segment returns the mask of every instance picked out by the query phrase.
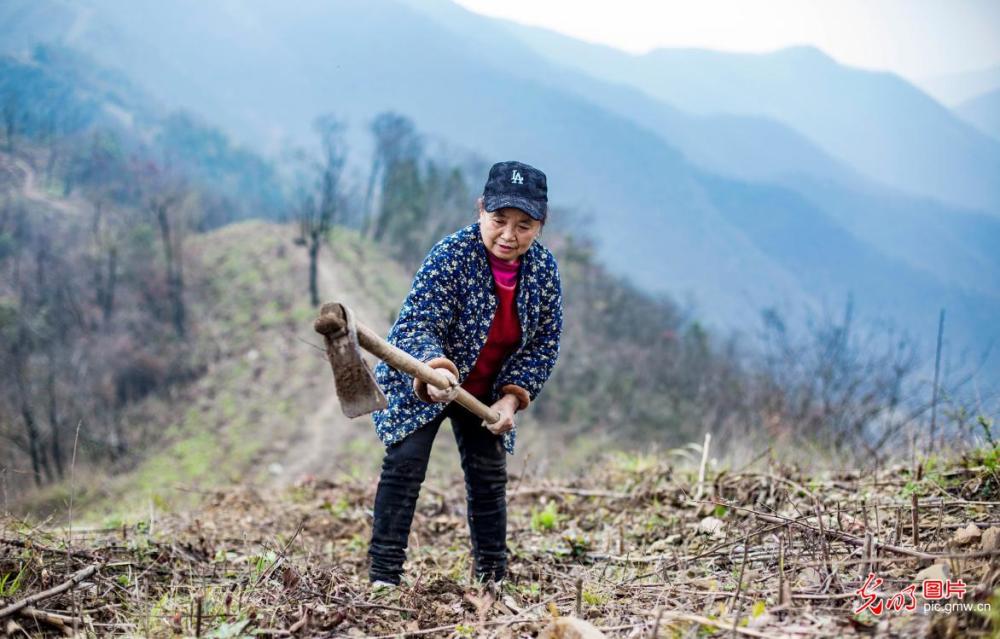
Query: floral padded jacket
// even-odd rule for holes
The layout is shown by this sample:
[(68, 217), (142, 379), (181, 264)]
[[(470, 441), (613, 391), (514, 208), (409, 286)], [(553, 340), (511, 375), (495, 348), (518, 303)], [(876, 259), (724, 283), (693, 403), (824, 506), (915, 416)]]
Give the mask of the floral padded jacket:
[[(498, 303), (494, 288), (494, 280), (477, 222), (442, 239), (432, 248), (415, 275), (411, 289), (386, 340), (422, 361), (446, 358), (457, 366), (459, 383), (463, 382), (474, 366), (488, 335)], [(516, 386), (517, 395), (529, 397), (520, 404), (535, 399), (551, 373), (558, 355), (562, 326), (562, 294), (557, 264), (551, 252), (536, 240), (521, 257), (516, 290), (516, 307), (521, 329), (521, 339), (515, 351), (506, 359), (492, 387), (489, 405), (497, 400), (505, 386)], [(401, 440), (439, 415), (446, 404), (424, 402), (414, 392), (411, 377), (379, 361), (374, 374), (388, 401), (388, 407), (373, 414), (377, 434), (386, 446)], [(508, 453), (513, 454), (517, 428), (502, 435), (502, 443)]]

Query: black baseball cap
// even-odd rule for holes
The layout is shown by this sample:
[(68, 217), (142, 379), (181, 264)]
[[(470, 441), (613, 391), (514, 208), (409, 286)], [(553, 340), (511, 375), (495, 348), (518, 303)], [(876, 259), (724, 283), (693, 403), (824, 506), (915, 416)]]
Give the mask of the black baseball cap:
[(517, 161), (497, 162), (492, 166), (483, 193), (485, 211), (492, 211), (507, 207), (514, 207), (523, 211), (536, 220), (544, 221), (547, 214), (547, 183), (545, 173), (531, 166)]

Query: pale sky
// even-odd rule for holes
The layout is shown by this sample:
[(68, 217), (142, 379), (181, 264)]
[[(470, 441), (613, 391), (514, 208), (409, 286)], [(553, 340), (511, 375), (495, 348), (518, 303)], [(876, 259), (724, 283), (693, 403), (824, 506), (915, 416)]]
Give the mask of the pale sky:
[(638, 54), (659, 47), (694, 47), (733, 51), (762, 52), (798, 44), (813, 44), (844, 64), (866, 68), (891, 70), (914, 80), (949, 73), (983, 69), (1000, 64), (1000, 0), (613, 0), (609, 1), (551, 0), (454, 0), (474, 12), (550, 29), (586, 41), (604, 44)]

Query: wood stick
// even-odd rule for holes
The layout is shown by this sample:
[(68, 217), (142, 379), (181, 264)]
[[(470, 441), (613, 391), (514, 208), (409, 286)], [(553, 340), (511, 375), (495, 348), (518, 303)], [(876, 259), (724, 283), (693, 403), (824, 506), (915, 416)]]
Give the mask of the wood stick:
[(8, 616), (32, 604), (59, 594), (66, 591), (93, 574), (99, 568), (96, 564), (84, 568), (73, 574), (70, 579), (57, 586), (30, 596), (25, 598), (10, 605), (0, 611), (0, 619)]
[[(945, 513), (945, 509), (944, 504), (939, 505), (938, 514), (939, 514), (936, 532), (935, 535), (939, 540), (941, 536), (941, 530), (943, 523)], [(960, 525), (957, 527), (965, 527)]]
[[(736, 591), (735, 590), (733, 605), (736, 605), (739, 601), (742, 589), (745, 570), (748, 559), (748, 554), (749, 542), (744, 543), (743, 555)], [(731, 606), (729, 610), (733, 610)]]
[(6, 623), (4, 627), (5, 635), (7, 637), (14, 637), (16, 633), (20, 632), (22, 634), (27, 637), (31, 637), (14, 619), (9, 619)]
[(699, 469), (698, 482), (696, 487), (695, 498), (696, 500), (700, 498), (703, 493), (704, 484), (711, 440), (711, 432), (706, 432), (703, 446), (702, 457)]
[(652, 639), (657, 639), (659, 627), (663, 613), (662, 607), (657, 607), (655, 620), (649, 636)]
[(79, 618), (73, 616), (61, 614), (56, 612), (41, 610), (32, 606), (28, 606), (18, 611), (18, 614), (51, 621), (66, 624), (71, 624), (75, 621), (80, 622)]
[(785, 600), (785, 587), (784, 556), (784, 544), (785, 540), (784, 535), (779, 535), (779, 548), (778, 569), (779, 573), (778, 594), (778, 599), (779, 605), (784, 605), (792, 603)]
[(202, 597), (198, 596), (196, 600), (196, 623), (195, 636), (200, 638), (202, 633)]
[(733, 603), (737, 606), (734, 618), (731, 632), (735, 637), (741, 615), (742, 617), (743, 602), (740, 596), (742, 591), (743, 581), (745, 571), (748, 558), (749, 540), (744, 545), (743, 559), (741, 565), (734, 602)]
[(581, 618), (582, 614), (582, 578), (578, 577), (575, 581), (575, 588), (576, 592), (575, 603), (576, 616)]
[(98, 559), (97, 555), (89, 551), (81, 550), (57, 549), (42, 545), (34, 541), (26, 541), (18, 539), (8, 538), (0, 538), (0, 543), (7, 544), (21, 548), (28, 548), (39, 551), (62, 555), (70, 554), (72, 556), (90, 560), (93, 561)]
[(832, 575), (832, 568), (830, 562), (830, 558), (827, 538), (823, 522), (823, 516), (819, 506), (819, 502), (818, 501), (814, 503), (814, 509), (816, 514), (819, 527), (821, 547), (823, 560), (828, 577)]
[(873, 553), (872, 547), (873, 543), (873, 538), (870, 532), (866, 531), (863, 546), (863, 555), (866, 563), (865, 566), (865, 574), (874, 572), (874, 565), (872, 557)]
[(18, 611), (17, 615), (28, 617), (55, 627), (66, 636), (72, 636), (75, 634), (70, 625), (74, 625), (79, 622), (75, 617), (71, 617), (40, 610), (30, 606), (27, 606)]
[[(736, 505), (715, 500), (704, 500), (698, 503), (711, 503), (736, 510), (740, 510), (756, 514), (759, 519), (772, 523), (786, 523), (818, 532), (817, 528), (803, 522), (790, 518), (763, 513), (750, 508), (741, 507)], [(901, 554), (928, 560), (933, 560), (938, 557), (933, 554), (879, 542), (873, 542), (875, 547)], [(865, 541), (855, 536), (828, 529), (825, 534), (836, 538), (842, 541), (861, 547)]]
[(554, 487), (541, 487), (518, 489), (507, 493), (507, 497), (539, 495), (543, 494), (560, 496), (567, 494), (591, 497), (602, 497), (618, 499), (626, 499), (632, 497), (629, 493), (590, 489), (581, 489), (565, 487), (552, 486)]
[(902, 509), (897, 507), (896, 512), (896, 517), (894, 534), (893, 539), (893, 543), (897, 544), (901, 541), (902, 529)]

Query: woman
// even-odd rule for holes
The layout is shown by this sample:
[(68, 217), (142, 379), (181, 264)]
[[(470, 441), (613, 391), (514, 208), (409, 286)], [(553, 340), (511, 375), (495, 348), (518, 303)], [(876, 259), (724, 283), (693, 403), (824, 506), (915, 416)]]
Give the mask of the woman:
[[(551, 253), (536, 240), (547, 217), (547, 183), (543, 172), (520, 162), (499, 162), (492, 167), (478, 206), (479, 221), (439, 241), (423, 261), (387, 340), (443, 373), (453, 385), (444, 392), (379, 363), (374, 373), (388, 400), (388, 408), (373, 414), (377, 433), (387, 447), (375, 500), (373, 531), (369, 551), (371, 581), (378, 586), (399, 584), (415, 505), (426, 470), (433, 440), (443, 419), (450, 418), (465, 475), (468, 515), (476, 573), (479, 580), (499, 582), (506, 574), (506, 453), (514, 454), (516, 413), (526, 409), (549, 377), (558, 355), (562, 323), (561, 288), (557, 265)], [(498, 412), (502, 419), (489, 426), (455, 402), (459, 385)]]

